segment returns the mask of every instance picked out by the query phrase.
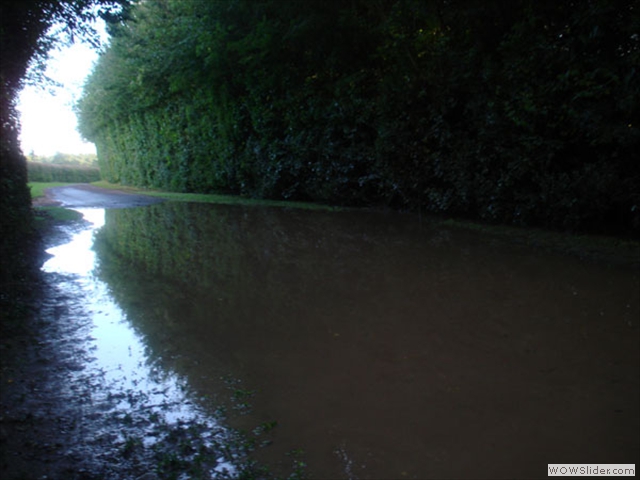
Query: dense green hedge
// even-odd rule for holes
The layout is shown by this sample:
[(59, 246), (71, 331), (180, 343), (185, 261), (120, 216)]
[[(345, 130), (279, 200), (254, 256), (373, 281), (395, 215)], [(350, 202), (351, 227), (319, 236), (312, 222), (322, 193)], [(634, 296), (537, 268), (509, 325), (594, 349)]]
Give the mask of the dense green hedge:
[(600, 231), (640, 230), (640, 161), (640, 123), (638, 103), (640, 96), (640, 10), (626, 0), (586, 0), (569, 7), (558, 1), (421, 2), (416, 0), (331, 2), (243, 1), (231, 2), (170, 1), (141, 3), (127, 24), (110, 27), (114, 38), (91, 77), (79, 106), (82, 134), (96, 143), (103, 176), (110, 181), (189, 192), (226, 192), (258, 197), (310, 200), (353, 205), (385, 205), (508, 223)]
[[(20, 128), (18, 111), (16, 107), (19, 93), (27, 80), (45, 85), (45, 62), (49, 51), (65, 42), (65, 37), (69, 41), (92, 38), (95, 42), (98, 34), (93, 29), (93, 20), (100, 16), (114, 20), (119, 6), (128, 6), (128, 0), (3, 0), (0, 5), (0, 262), (0, 309), (4, 320), (6, 302), (14, 302), (19, 284), (28, 292), (33, 290), (26, 280), (26, 271), (38, 272), (40, 246), (34, 231), (26, 159), (21, 151), (19, 139)], [(24, 311), (18, 318), (23, 319)]]
[(101, 179), (99, 168), (86, 166), (64, 165), (59, 165), (35, 162), (27, 162), (28, 177), (30, 182), (58, 182), (81, 183), (90, 183)]

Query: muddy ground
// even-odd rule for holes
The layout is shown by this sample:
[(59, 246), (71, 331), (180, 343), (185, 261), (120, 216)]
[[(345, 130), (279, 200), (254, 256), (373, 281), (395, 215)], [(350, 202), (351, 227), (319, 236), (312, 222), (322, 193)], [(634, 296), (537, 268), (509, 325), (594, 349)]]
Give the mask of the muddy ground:
[[(39, 271), (31, 273), (27, 287), (20, 281), (1, 287), (0, 381), (0, 479), (100, 479), (225, 478), (232, 468), (223, 459), (234, 458), (239, 465), (247, 451), (242, 444), (243, 439), (203, 421), (169, 424), (152, 412), (147, 398), (124, 398), (132, 392), (112, 392), (88, 366), (91, 360), (87, 339), (90, 312), (82, 312), (81, 299), (69, 297), (60, 287), (75, 280), (69, 276)], [(50, 189), (46, 198), (38, 200), (36, 206), (83, 206), (117, 208), (146, 205), (160, 201), (154, 198), (111, 191), (85, 185)], [(47, 259), (46, 248), (66, 243), (74, 233), (84, 228), (83, 221), (67, 223), (46, 222), (46, 227), (41, 243), (32, 254), (38, 256), (41, 264)], [(244, 471), (248, 478), (261, 477), (256, 467), (246, 464), (235, 472)], [(143, 437), (156, 440), (152, 446), (142, 444)], [(130, 407), (123, 415), (121, 405), (126, 401)], [(48, 215), (41, 211), (37, 215)]]

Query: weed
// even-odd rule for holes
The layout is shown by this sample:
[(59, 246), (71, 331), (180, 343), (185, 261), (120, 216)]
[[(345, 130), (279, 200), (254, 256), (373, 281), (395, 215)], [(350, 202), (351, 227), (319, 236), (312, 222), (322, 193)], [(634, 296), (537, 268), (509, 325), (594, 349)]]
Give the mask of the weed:
[(271, 421), (269, 422), (265, 422), (257, 427), (253, 430), (254, 435), (258, 435), (271, 432), (274, 429), (278, 426), (278, 422), (276, 421)]
[(29, 182), (28, 187), (29, 185), (32, 200), (38, 198), (45, 196), (45, 191), (49, 188), (68, 185), (70, 183), (64, 182)]
[(134, 451), (142, 447), (143, 443), (139, 437), (126, 437), (125, 443), (122, 448), (122, 455), (126, 457), (130, 457)]
[(304, 451), (301, 449), (296, 449), (286, 453), (292, 460), (292, 473), (289, 475), (288, 480), (303, 480), (306, 476), (306, 471), (307, 465), (303, 459)]

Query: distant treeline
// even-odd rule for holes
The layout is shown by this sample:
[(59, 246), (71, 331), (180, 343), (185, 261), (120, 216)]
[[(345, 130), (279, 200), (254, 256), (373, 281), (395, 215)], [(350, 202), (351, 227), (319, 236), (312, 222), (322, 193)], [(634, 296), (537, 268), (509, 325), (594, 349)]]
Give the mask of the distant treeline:
[(84, 165), (59, 165), (48, 163), (30, 162), (27, 162), (28, 178), (29, 182), (59, 182), (82, 183), (90, 183), (101, 179), (99, 168)]
[(31, 152), (28, 156), (28, 160), (32, 162), (53, 164), (62, 165), (82, 165), (98, 167), (98, 159), (96, 154), (71, 154), (58, 152), (53, 155), (47, 156), (37, 155)]
[(552, 0), (475, 1), (373, 0), (330, 1), (244, 0), (233, 1), (166, 0), (140, 3), (131, 11), (129, 21), (109, 25), (112, 40), (89, 80), (78, 106), (82, 134), (97, 145), (102, 175), (109, 181), (188, 192), (223, 192), (258, 197), (310, 200), (351, 205), (383, 205), (506, 223), (598, 231), (640, 231), (640, 106), (640, 9), (634, 0), (583, 0), (575, 3)]

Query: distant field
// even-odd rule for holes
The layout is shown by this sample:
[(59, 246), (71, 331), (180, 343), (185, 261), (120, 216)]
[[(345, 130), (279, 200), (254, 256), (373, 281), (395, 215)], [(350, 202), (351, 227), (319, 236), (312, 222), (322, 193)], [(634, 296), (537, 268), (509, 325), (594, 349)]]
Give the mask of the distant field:
[(88, 183), (100, 180), (100, 172), (97, 167), (74, 165), (60, 165), (35, 162), (27, 162), (28, 176), (30, 182), (55, 182), (78, 183)]

